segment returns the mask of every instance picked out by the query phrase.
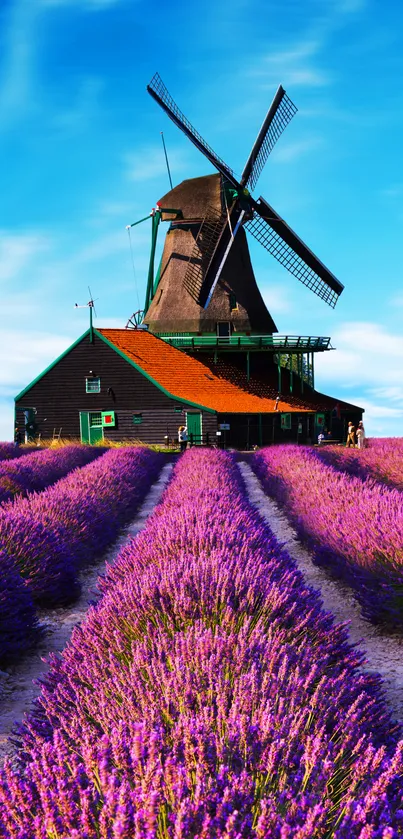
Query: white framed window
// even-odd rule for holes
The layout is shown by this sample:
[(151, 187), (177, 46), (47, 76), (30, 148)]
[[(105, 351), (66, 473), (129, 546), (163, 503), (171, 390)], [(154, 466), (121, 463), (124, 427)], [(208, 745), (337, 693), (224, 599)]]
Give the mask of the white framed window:
[(86, 377), (86, 393), (100, 393), (101, 390), (100, 377), (95, 377), (91, 376), (93, 377)]

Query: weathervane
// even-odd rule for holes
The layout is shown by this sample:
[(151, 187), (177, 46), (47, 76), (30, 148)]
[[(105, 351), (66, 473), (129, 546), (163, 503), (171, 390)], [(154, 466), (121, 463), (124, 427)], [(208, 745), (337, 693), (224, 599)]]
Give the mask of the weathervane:
[[(93, 343), (93, 310), (96, 317), (97, 317), (96, 309), (95, 308), (94, 301), (90, 287), (88, 285), (89, 296), (90, 294), (90, 299), (87, 304), (81, 305), (75, 303), (73, 307), (77, 309), (84, 308), (89, 308), (90, 318), (90, 342)], [(95, 298), (98, 299), (100, 298)]]

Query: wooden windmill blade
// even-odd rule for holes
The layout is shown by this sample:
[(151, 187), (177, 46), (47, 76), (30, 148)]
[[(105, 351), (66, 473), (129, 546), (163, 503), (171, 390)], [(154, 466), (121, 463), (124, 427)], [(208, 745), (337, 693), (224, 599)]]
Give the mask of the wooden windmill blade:
[(155, 74), (147, 87), (149, 93), (166, 113), (170, 118), (191, 141), (208, 159), (217, 170), (231, 183), (236, 187), (239, 186), (233, 171), (214, 151), (204, 140), (190, 122), (180, 110), (169, 93), (158, 73)]
[(241, 186), (253, 190), (268, 158), (275, 144), (288, 124), (296, 113), (298, 109), (286, 93), (283, 87), (280, 85), (277, 90), (252, 149), (242, 174), (241, 181)]
[(254, 211), (253, 218), (245, 223), (246, 229), (289, 271), (301, 282), (327, 303), (334, 308), (344, 287), (319, 259), (265, 200), (261, 196), (258, 201), (252, 201)]

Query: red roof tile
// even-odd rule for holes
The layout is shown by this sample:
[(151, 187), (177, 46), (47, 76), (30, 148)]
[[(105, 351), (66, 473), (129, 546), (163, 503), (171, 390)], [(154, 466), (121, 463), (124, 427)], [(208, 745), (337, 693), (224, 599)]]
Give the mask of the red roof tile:
[[(210, 368), (194, 357), (169, 345), (161, 339), (144, 330), (116, 329), (98, 329), (97, 331), (160, 386), (175, 398), (193, 403), (213, 410), (219, 413), (273, 413), (275, 406), (275, 399), (252, 394), (240, 386), (224, 378), (216, 376)], [(297, 405), (287, 403), (286, 398), (280, 397), (279, 409), (283, 412), (294, 412), (315, 411), (314, 406), (299, 400)]]

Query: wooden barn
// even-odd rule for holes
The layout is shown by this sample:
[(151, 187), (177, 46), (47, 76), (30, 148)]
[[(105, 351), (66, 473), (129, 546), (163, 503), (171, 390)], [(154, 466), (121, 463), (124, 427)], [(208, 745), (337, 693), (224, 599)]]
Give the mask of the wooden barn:
[[(332, 350), (329, 336), (280, 336), (257, 285), (249, 253), (245, 229), (296, 278), (332, 307), (344, 287), (263, 198), (256, 200), (250, 194), (275, 143), (296, 110), (282, 87), (277, 90), (239, 182), (230, 168), (207, 145), (174, 103), (157, 75), (147, 89), (175, 123), (218, 170), (217, 174), (186, 180), (165, 194), (150, 215), (135, 224), (151, 219), (151, 247), (144, 311), (133, 314), (124, 329), (95, 329), (92, 324), (93, 300), (89, 300), (90, 329), (16, 397), (16, 424), (22, 438), (81, 437), (83, 442), (95, 443), (101, 439), (136, 439), (161, 445), (177, 439), (179, 425), (187, 424), (190, 442), (245, 448), (283, 441), (312, 442), (325, 428), (333, 439), (344, 439), (348, 420), (357, 423), (362, 417), (363, 409), (317, 392), (314, 386), (314, 355)], [(158, 271), (153, 270), (159, 223), (169, 223)]]
[[(326, 427), (339, 436), (343, 429), (343, 420), (357, 419), (359, 409), (320, 394), (305, 382), (301, 394), (301, 380), (294, 375), (293, 393), (281, 394), (262, 377), (251, 375), (226, 360), (224, 351), (214, 364), (214, 356), (185, 352), (143, 329), (92, 329), (83, 335), (16, 397), (16, 423), (23, 439), (36, 438), (46, 439), (60, 433), (65, 438), (80, 438), (84, 442), (95, 443), (104, 438), (115, 440), (130, 438), (160, 445), (176, 439), (179, 425), (187, 424), (190, 439), (196, 444), (216, 444), (243, 448), (289, 440), (304, 442)], [(281, 373), (289, 388), (290, 372), (284, 369)], [(265, 351), (251, 349), (250, 356), (262, 356)]]

